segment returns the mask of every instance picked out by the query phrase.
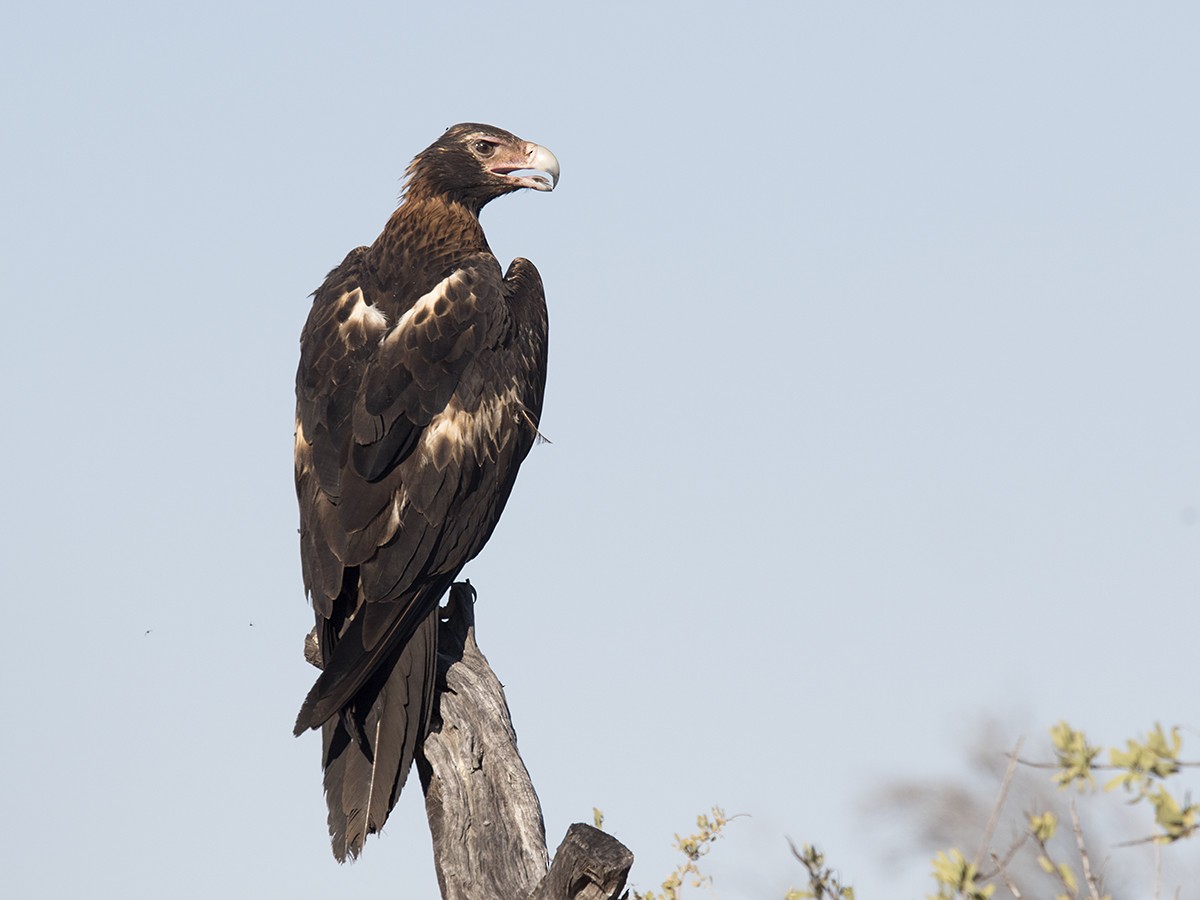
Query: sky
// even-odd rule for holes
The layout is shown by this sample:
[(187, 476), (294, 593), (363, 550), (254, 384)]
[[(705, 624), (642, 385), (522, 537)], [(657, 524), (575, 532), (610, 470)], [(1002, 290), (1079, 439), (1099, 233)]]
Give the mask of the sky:
[(463, 572), (479, 590), (477, 639), (502, 681), (553, 846), (595, 807), (636, 855), (633, 884), (652, 889), (678, 862), (670, 841), (714, 803), (741, 817), (710, 856), (714, 897), (768, 899), (803, 881), (784, 839), (817, 843), (862, 897), (919, 897), (932, 890), (926, 857), (892, 861), (864, 805), (889, 779), (951, 777), (982, 720), (1007, 716), (1032, 739), (1062, 717), (1109, 744), (1161, 723), (1178, 724), (1200, 760), (1194, 667), (1200, 618), (1200, 119), (1200, 13), (1193, 4), (1025, 3), (454, 4), (24, 3), (5, 16), (0, 273), (9, 286), (3, 354), (5, 645), (0, 664), (9, 710), (0, 760), (0, 866), (11, 897), (437, 897), (420, 791), (410, 789), (357, 864), (338, 867), (328, 849), (316, 736), (292, 738), (290, 726), (315, 673), (301, 655), (311, 617), (301, 585), (291, 457), (297, 340), (313, 291), (350, 248), (373, 241), (396, 203), (405, 164), (454, 122), (487, 121), (552, 148), (563, 168), (557, 191), (502, 198), (482, 218), (498, 258), (530, 257), (545, 280), (551, 321), (550, 369), (542, 431), (490, 546)]

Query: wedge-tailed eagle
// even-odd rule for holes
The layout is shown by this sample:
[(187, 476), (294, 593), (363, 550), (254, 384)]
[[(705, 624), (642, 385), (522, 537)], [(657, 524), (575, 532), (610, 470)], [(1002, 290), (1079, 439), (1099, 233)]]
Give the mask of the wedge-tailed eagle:
[(559, 165), (551, 151), (492, 126), (470, 123), (453, 126), (411, 162), (400, 205), (372, 245), (352, 250), (317, 290), (302, 336), (296, 387), (295, 476), (299, 503), (303, 579), (315, 612), (317, 653), (323, 670), (301, 707), (294, 733), (321, 728), (325, 794), (334, 855), (341, 861), (360, 854), (366, 835), (379, 831), (388, 817), (429, 728), (434, 698), (439, 601), (466, 563), (481, 552), (504, 508), (520, 466), (538, 436), (546, 373), (547, 314), (541, 277), (531, 261), (516, 258), (503, 275), (478, 219), (485, 203), (523, 188), (550, 192), (558, 181)]

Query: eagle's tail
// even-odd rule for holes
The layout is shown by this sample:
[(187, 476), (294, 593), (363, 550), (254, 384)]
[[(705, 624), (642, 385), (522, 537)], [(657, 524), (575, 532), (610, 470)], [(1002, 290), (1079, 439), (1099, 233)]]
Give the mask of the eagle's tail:
[(429, 728), (436, 679), (438, 615), (436, 606), (402, 647), (380, 664), (341, 712), (322, 724), (324, 784), (328, 808), (328, 822), (334, 854), (340, 862), (358, 857), (367, 835), (381, 830), (402, 789), (416, 753)]

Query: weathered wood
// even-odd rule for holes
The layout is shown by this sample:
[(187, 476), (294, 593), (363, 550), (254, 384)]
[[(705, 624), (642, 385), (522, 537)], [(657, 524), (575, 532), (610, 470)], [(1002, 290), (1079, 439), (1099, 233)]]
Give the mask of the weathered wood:
[(618, 900), (624, 888), (634, 857), (630, 850), (610, 835), (586, 824), (577, 823), (570, 826), (556, 853), (550, 870), (527, 900)]
[(515, 734), (502, 687), (474, 640), (474, 589), (466, 582), (452, 586), (439, 635), (439, 673), (438, 720), (417, 760), (434, 847), (436, 873), (444, 900), (607, 900), (620, 895), (634, 855), (615, 839), (588, 825), (571, 825), (549, 870), (541, 807), (526, 768), (518, 753)]
[[(540, 803), (516, 746), (516, 737), (502, 687), (474, 639), (474, 588), (467, 582), (452, 585), (440, 628), (437, 719), (416, 761), (426, 800), (426, 810), (433, 841), (436, 871), (443, 900), (618, 900), (635, 857), (622, 843), (598, 829), (579, 823), (570, 826), (550, 866)], [(305, 639), (305, 658), (320, 669), (316, 628)]]
[(452, 586), (439, 638), (439, 723), (426, 740), (418, 764), (434, 846), (437, 875), (444, 900), (490, 900), (525, 897), (547, 872), (548, 858), (540, 804), (518, 750), (503, 689), (474, 640), (474, 591), (468, 582)]

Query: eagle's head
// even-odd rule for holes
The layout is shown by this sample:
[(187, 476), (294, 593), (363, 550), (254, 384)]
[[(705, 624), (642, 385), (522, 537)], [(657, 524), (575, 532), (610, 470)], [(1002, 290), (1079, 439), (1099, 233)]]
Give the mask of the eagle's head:
[(478, 123), (464, 123), (450, 127), (440, 138), (419, 154), (408, 167), (406, 190), (409, 196), (440, 196), (463, 203), (477, 212), (490, 200), (524, 187), (544, 192), (553, 190), (559, 177), (559, 164), (554, 154), (544, 147), (521, 139), (502, 129)]

